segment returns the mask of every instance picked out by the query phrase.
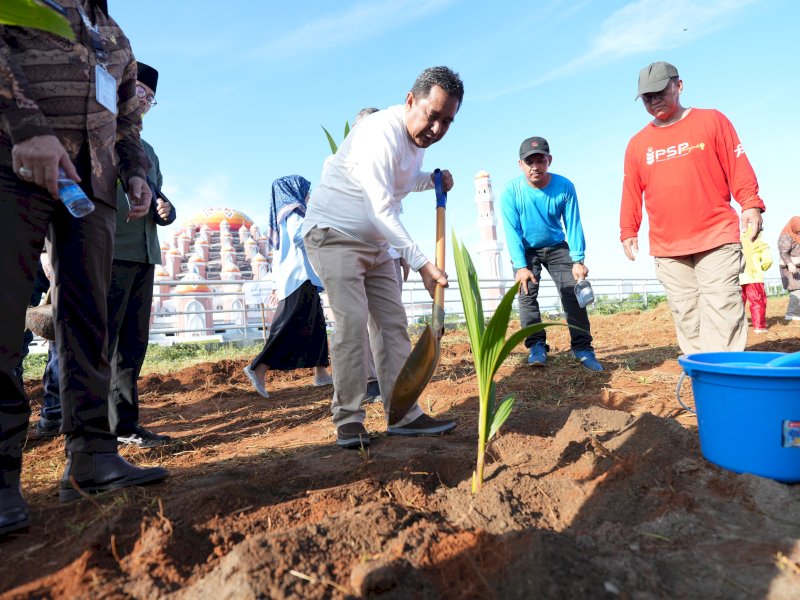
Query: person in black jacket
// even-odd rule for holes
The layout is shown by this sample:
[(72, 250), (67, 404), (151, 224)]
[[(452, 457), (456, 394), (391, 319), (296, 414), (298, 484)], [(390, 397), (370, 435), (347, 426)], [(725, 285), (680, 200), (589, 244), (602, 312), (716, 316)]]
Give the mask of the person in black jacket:
[[(151, 165), (146, 177), (153, 193), (153, 200), (150, 206), (130, 205), (122, 186), (117, 187), (117, 227), (115, 237), (111, 283), (107, 300), (108, 313), (109, 358), (111, 365), (111, 381), (109, 393), (109, 427), (120, 443), (146, 448), (163, 445), (171, 441), (170, 437), (152, 432), (140, 425), (137, 381), (147, 351), (155, 265), (162, 263), (156, 225), (168, 225), (176, 219), (175, 209), (161, 192), (162, 176), (158, 158), (153, 149), (145, 140), (141, 141)], [(137, 81), (136, 90), (143, 116), (156, 104), (155, 96), (158, 80), (158, 71), (142, 62), (137, 62)]]

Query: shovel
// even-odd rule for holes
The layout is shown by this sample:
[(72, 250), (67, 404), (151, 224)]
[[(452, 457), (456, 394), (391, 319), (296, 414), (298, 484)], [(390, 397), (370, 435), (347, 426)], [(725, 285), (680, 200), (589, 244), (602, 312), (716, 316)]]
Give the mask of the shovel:
[[(412, 350), (398, 376), (389, 405), (389, 425), (393, 425), (401, 420), (415, 403), (430, 380), (439, 361), (440, 353), (440, 341), (444, 331), (444, 288), (437, 283), (434, 292), (432, 319), (432, 327), (427, 324), (416, 345)], [(438, 269), (444, 271), (445, 263), (445, 220), (446, 194), (443, 189), (441, 171), (437, 168), (434, 174), (434, 180), (436, 195), (436, 252), (435, 263)]]

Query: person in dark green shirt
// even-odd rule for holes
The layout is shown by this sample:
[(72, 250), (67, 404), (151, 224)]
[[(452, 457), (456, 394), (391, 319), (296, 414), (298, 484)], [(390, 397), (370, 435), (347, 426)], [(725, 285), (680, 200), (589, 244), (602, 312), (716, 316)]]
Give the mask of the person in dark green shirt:
[[(175, 209), (161, 192), (162, 178), (158, 157), (151, 146), (142, 139), (142, 144), (151, 165), (146, 177), (154, 195), (151, 205), (131, 205), (121, 184), (117, 188), (117, 221), (111, 282), (107, 300), (108, 314), (109, 359), (111, 364), (111, 382), (109, 394), (109, 427), (120, 443), (145, 448), (163, 445), (171, 441), (170, 437), (152, 432), (140, 425), (137, 381), (147, 350), (155, 265), (162, 263), (156, 225), (167, 225), (175, 221)], [(139, 61), (136, 90), (143, 116), (156, 104), (155, 95), (159, 72)]]

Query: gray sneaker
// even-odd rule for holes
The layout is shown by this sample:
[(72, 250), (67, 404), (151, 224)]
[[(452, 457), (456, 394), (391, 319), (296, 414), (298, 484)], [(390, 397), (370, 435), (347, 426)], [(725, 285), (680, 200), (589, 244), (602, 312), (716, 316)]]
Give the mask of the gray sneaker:
[(399, 427), (395, 426), (390, 426), (386, 429), (389, 435), (415, 436), (424, 435), (422, 436), (440, 435), (450, 431), (456, 427), (456, 421), (437, 420), (425, 414), (423, 414), (410, 423)]
[(370, 439), (367, 431), (362, 423), (353, 422), (342, 425), (337, 428), (337, 445), (343, 448), (350, 449), (356, 449), (362, 447), (367, 448), (370, 444)]
[(367, 404), (372, 403), (382, 403), (383, 401), (381, 394), (380, 388), (377, 380), (368, 382), (365, 397), (364, 395), (363, 403)]

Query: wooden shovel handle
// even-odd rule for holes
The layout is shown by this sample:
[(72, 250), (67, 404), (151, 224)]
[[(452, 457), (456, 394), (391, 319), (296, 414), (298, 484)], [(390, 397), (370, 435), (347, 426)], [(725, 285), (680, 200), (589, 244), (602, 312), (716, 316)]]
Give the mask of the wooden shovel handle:
[[(441, 171), (437, 168), (434, 172), (434, 181), (437, 201), (436, 218), (436, 248), (435, 261), (436, 267), (442, 271), (445, 271), (445, 225), (446, 193), (443, 188)], [(441, 285), (437, 284), (434, 291), (433, 322), (433, 331), (438, 334), (444, 328), (444, 289)]]
[[(435, 263), (438, 269), (445, 271), (445, 208), (437, 208), (436, 213), (436, 254)], [(444, 289), (441, 285), (437, 284), (434, 293), (434, 302), (439, 305), (443, 305), (443, 299)]]

